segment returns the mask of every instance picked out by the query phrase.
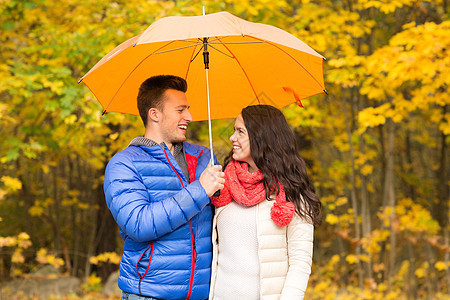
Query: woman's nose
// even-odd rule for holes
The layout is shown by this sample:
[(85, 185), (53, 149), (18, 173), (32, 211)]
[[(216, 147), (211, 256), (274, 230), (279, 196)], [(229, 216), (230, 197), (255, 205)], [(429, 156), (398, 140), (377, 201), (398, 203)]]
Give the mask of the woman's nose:
[(236, 140), (235, 137), (235, 132), (234, 134), (230, 136), (229, 140), (232, 142)]

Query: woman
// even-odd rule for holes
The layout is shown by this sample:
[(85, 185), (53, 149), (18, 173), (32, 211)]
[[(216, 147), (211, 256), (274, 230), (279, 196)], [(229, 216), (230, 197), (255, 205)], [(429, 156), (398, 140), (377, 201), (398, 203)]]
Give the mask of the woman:
[(269, 105), (257, 105), (245, 107), (235, 121), (234, 133), (230, 138), (234, 148), (225, 159), (225, 186), (219, 197), (213, 197), (211, 201), (217, 207), (213, 224), (213, 260), (210, 299), (303, 299), (311, 269), (314, 225), (320, 222), (321, 203), (307, 174), (305, 162), (298, 154), (294, 135), (281, 111)]

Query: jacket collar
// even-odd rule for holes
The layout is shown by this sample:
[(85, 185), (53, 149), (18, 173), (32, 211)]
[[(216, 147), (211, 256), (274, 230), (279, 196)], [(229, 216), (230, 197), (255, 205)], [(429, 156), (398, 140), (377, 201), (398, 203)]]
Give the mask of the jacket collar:
[(184, 142), (184, 147), (185, 153), (193, 156), (198, 157), (201, 153), (203, 149), (201, 149), (199, 145), (193, 144), (188, 142)]
[[(129, 145), (130, 146), (137, 146), (152, 147), (158, 145), (163, 149), (165, 148), (168, 149), (165, 144), (166, 143), (162, 142), (159, 144), (153, 140), (140, 135), (132, 140)], [(176, 157), (179, 153), (183, 152), (183, 143), (175, 143), (174, 146), (174, 157)]]

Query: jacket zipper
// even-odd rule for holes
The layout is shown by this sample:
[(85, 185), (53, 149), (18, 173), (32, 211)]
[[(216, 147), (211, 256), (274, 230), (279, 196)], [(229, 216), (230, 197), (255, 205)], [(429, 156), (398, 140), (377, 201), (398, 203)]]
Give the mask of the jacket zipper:
[[(191, 238), (192, 248), (192, 265), (191, 270), (189, 287), (188, 294), (186, 298), (187, 299), (189, 299), (191, 295), (193, 282), (195, 268), (196, 258), (197, 258), (195, 240), (196, 242), (196, 229), (195, 232), (195, 236), (193, 233), (193, 229), (192, 231), (193, 225), (192, 220), (191, 218), (190, 223)], [(168, 156), (165, 148), (163, 148), (166, 158), (170, 165), (180, 181), (182, 188), (186, 188), (185, 187), (180, 176), (173, 166)]]
[(187, 296), (186, 299), (189, 299), (191, 295), (193, 283), (195, 268), (195, 264), (197, 260), (196, 243), (196, 234), (197, 232), (195, 228), (195, 233), (193, 233), (193, 229), (192, 220), (191, 218), (190, 223), (191, 234), (192, 250), (192, 263), (190, 280), (189, 287), (189, 291)]
[[(139, 285), (138, 287), (139, 291), (139, 295), (141, 295), (141, 282), (147, 273), (149, 269), (152, 258), (154, 247), (154, 243), (151, 243), (144, 251), (141, 255), (136, 264), (136, 269), (139, 279)], [(146, 269), (146, 270), (142, 276), (140, 275), (138, 267), (140, 261), (144, 255), (150, 247), (152, 248), (147, 268)]]

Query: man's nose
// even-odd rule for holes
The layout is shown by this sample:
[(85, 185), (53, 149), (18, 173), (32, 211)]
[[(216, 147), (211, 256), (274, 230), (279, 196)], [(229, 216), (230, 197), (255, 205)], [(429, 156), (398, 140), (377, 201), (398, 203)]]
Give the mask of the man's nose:
[(191, 114), (189, 110), (186, 110), (186, 113), (184, 117), (187, 122), (192, 122), (193, 120), (192, 114)]

